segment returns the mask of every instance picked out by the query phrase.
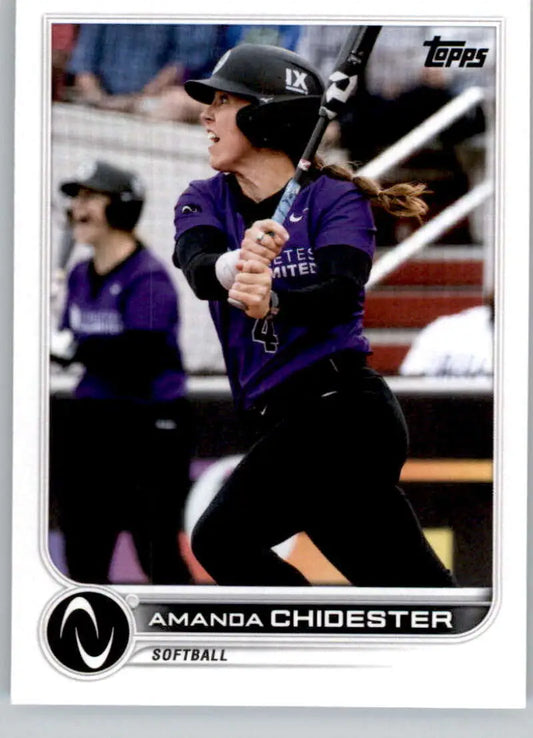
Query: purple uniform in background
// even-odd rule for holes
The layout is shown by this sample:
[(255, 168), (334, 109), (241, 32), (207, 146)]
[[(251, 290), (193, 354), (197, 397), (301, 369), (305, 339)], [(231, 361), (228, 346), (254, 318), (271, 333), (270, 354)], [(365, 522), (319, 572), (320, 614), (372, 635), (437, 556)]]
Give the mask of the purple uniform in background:
[(97, 276), (90, 260), (78, 264), (71, 272), (68, 282), (68, 293), (61, 327), (71, 329), (81, 351), (85, 342), (94, 337), (119, 337), (130, 331), (157, 332), (164, 334), (166, 346), (166, 362), (157, 368), (152, 379), (148, 397), (131, 397), (130, 391), (121, 386), (114, 375), (101, 368), (97, 371), (87, 368), (75, 392), (76, 398), (109, 399), (136, 399), (154, 402), (167, 402), (185, 396), (185, 379), (177, 339), (179, 322), (177, 293), (162, 263), (147, 250), (140, 245), (133, 254), (104, 276)]
[[(364, 290), (361, 290), (357, 308), (349, 319), (329, 329), (319, 329), (285, 320), (282, 312), (274, 318), (255, 320), (222, 301), (211, 301), (210, 309), (223, 350), (233, 394), (237, 404), (245, 408), (252, 406), (261, 395), (279, 384), (298, 371), (341, 350), (349, 349), (369, 354), (369, 345), (363, 333)], [(306, 288), (319, 282), (314, 254), (317, 250), (332, 245), (345, 245), (362, 250), (372, 258), (375, 250), (375, 228), (369, 202), (351, 182), (334, 179), (323, 175), (300, 192), (284, 224), (290, 237), (280, 255), (272, 263), (274, 292)], [(192, 182), (177, 202), (175, 213), (176, 239), (192, 227), (213, 226), (227, 234), (229, 249), (239, 249), (246, 228), (242, 216), (236, 211), (233, 196), (225, 174), (220, 173), (210, 179)]]

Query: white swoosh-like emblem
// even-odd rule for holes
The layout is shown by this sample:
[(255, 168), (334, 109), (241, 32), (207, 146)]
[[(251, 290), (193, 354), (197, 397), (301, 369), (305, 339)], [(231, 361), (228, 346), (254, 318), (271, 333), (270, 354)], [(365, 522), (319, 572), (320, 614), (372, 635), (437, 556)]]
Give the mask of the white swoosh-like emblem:
[(293, 213), (289, 216), (289, 220), (294, 223), (301, 221), (303, 217), (303, 214), (310, 208), (306, 207), (302, 212), (302, 215), (298, 216)]
[(92, 669), (98, 669), (103, 665), (107, 658), (111, 649), (114, 633), (114, 628), (112, 629), (109, 641), (105, 649), (99, 654), (92, 656), (87, 653), (81, 644), (78, 633), (77, 628), (75, 628), (76, 638), (81, 658), (88, 667)]
[[(63, 616), (60, 631), (60, 637), (62, 636), (64, 627), (68, 619), (72, 613), (78, 610), (86, 612), (89, 616), (94, 626), (97, 638), (99, 637), (98, 626), (94, 611), (90, 603), (84, 597), (75, 597), (68, 605)], [(77, 628), (75, 628), (76, 639), (82, 660), (89, 668), (94, 669), (100, 668), (108, 657), (111, 648), (114, 635), (114, 628), (113, 628), (107, 645), (101, 653), (94, 656), (89, 655), (83, 647), (80, 641)]]

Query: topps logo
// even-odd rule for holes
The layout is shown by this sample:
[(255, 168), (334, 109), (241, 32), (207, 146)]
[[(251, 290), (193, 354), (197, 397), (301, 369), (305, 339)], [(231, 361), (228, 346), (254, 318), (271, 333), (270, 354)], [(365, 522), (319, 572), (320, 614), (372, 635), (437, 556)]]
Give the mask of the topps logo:
[(478, 49), (474, 48), (466, 47), (466, 41), (443, 41), (440, 36), (436, 36), (430, 41), (425, 41), (423, 45), (429, 47), (429, 51), (425, 61), (424, 67), (449, 67), (456, 62), (459, 67), (483, 67), (489, 49), (485, 48)]

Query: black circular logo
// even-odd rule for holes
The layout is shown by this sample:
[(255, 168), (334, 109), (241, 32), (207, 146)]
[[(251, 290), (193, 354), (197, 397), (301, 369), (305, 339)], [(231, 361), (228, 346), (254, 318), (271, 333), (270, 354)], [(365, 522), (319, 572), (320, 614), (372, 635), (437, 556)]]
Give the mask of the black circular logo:
[(130, 647), (132, 632), (132, 626), (128, 612), (120, 600), (106, 592), (87, 589), (65, 594), (50, 610), (44, 624), (44, 634), (49, 650), (58, 663), (69, 670), (85, 676), (96, 675), (109, 670), (120, 662)]

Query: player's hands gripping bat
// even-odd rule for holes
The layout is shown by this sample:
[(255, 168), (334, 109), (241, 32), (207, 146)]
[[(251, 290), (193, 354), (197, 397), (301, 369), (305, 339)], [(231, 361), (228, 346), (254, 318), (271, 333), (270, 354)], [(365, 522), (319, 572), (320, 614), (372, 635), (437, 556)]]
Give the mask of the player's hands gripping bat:
[(263, 319), (269, 311), (272, 280), (272, 272), (269, 266), (260, 261), (251, 259), (246, 261), (239, 261), (237, 265), (237, 275), (229, 293), (231, 298), (243, 305), (246, 313), (250, 318)]
[(254, 222), (245, 232), (240, 251), (240, 259), (243, 261), (254, 259), (262, 262), (269, 266), (272, 261), (278, 256), (289, 237), (289, 234), (282, 224), (271, 219), (267, 219)]

